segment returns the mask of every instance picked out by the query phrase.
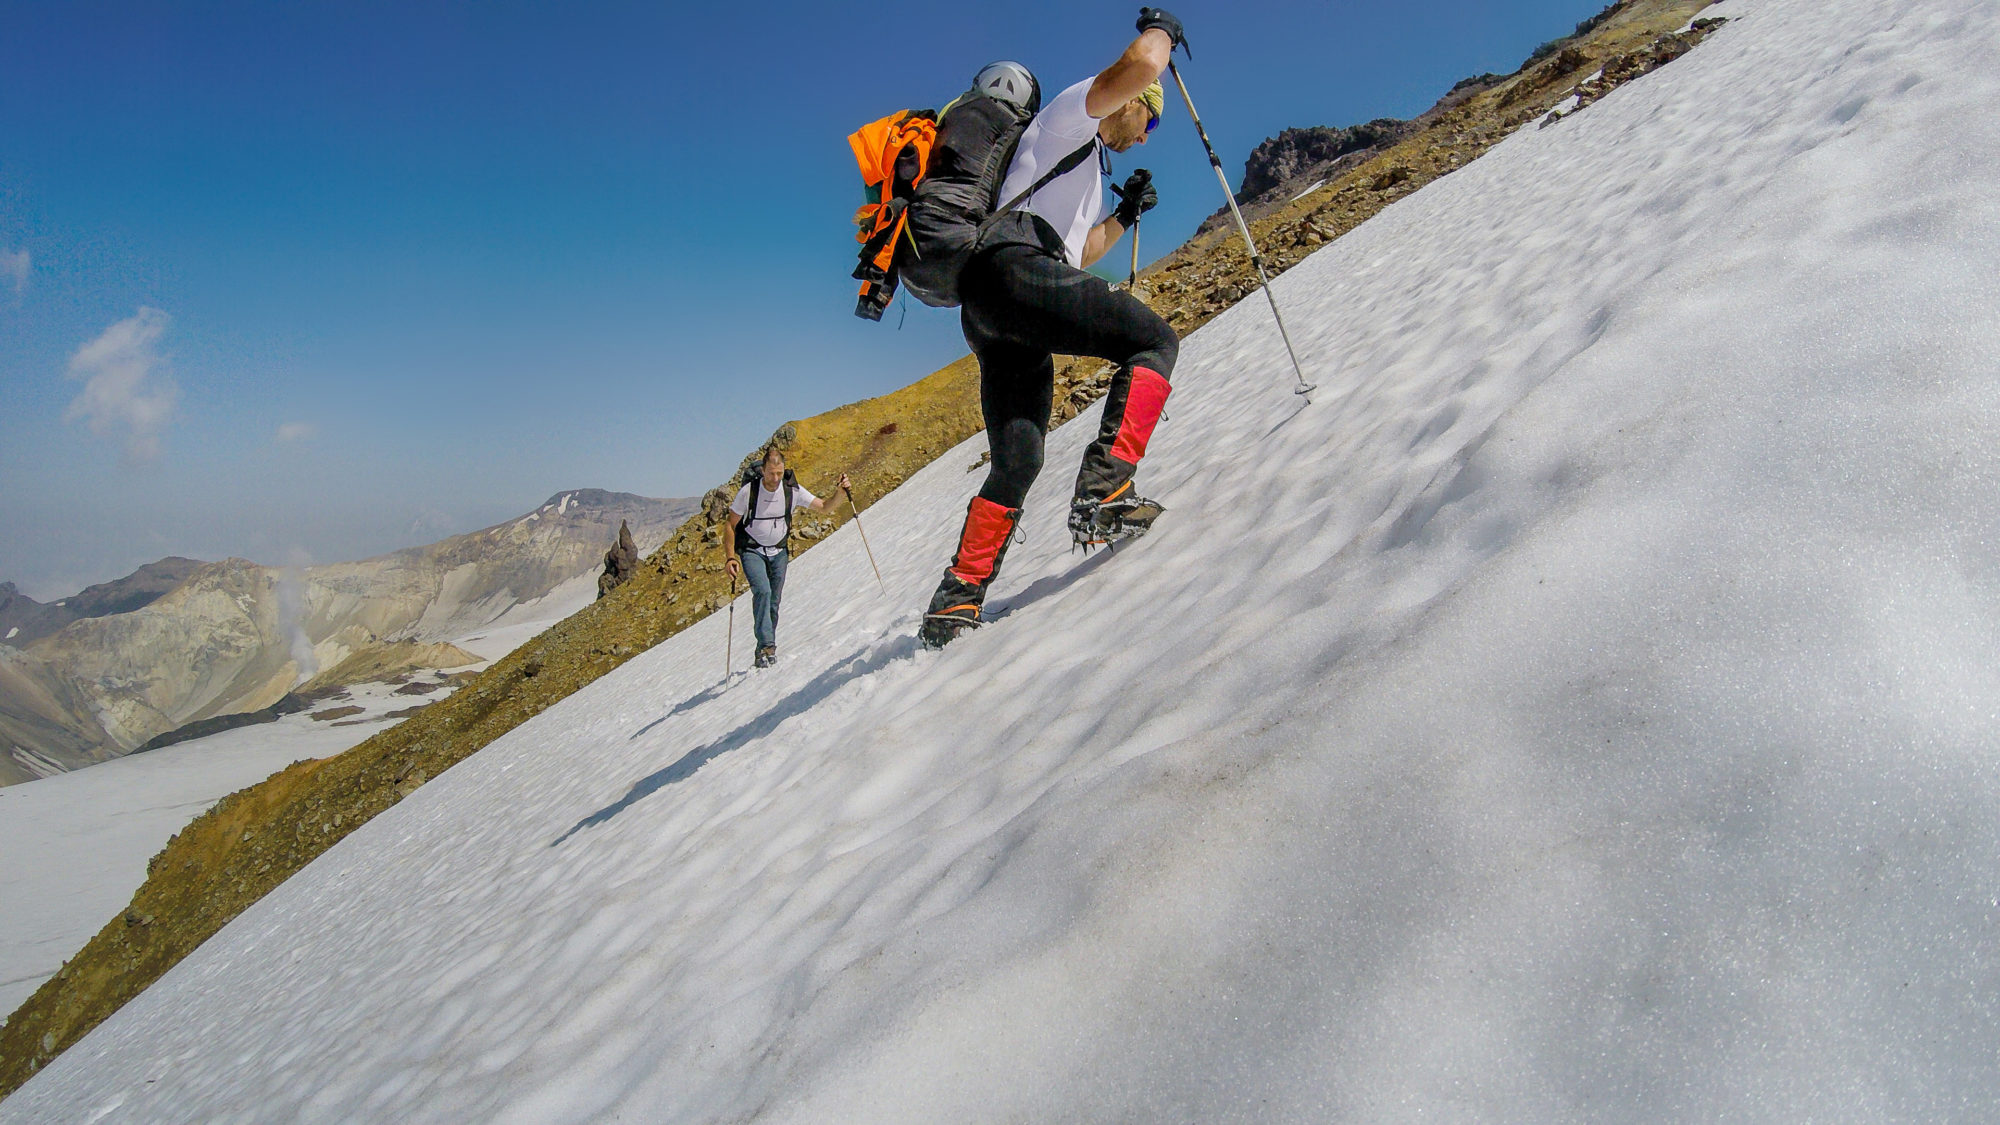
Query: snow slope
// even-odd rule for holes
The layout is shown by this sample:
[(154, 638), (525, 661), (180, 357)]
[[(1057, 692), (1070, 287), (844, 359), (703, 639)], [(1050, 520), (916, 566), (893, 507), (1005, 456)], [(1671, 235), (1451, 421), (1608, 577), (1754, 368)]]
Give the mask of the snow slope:
[[(414, 697), (397, 693), (397, 683), (356, 684), (312, 709), (358, 706), (363, 711), (335, 722), (313, 720), (310, 712), (294, 713), (269, 723), (221, 733), (24, 784), (0, 788), (0, 1022), (127, 905), (144, 880), (148, 861), (181, 829), (223, 797), (262, 780), (295, 761), (339, 754), (398, 721), (390, 714), (448, 696), (452, 688)], [(567, 581), (540, 598), (517, 605), (487, 626), (455, 642), (487, 661), (496, 660), (591, 602), (597, 593), (595, 571)]]
[(717, 691), (725, 615), (714, 616), (510, 734), (383, 815), (276, 891), (0, 1106), (0, 1121), (590, 1121), (1992, 1120), (2000, 1109), (2000, 644), (2000, 379), (2000, 10), (1988, 0), (1729, 0), (1731, 23), (1688, 57), (1548, 130), (1529, 129), (1288, 272), (1277, 289), (1324, 391), (1300, 414), (1267, 312), (1248, 300), (1189, 339), (1144, 484), (1173, 507), (1154, 535), (1115, 556), (1067, 554), (1062, 500), (1092, 419), (1060, 430), (994, 604), (999, 624), (934, 655), (908, 639), (968, 494), (975, 439), (870, 510), (867, 530), (897, 598), (876, 594), (856, 537), (843, 530), (793, 570), (779, 667)]
[(261, 781), (295, 761), (325, 757), (345, 751), (395, 721), (387, 713), (427, 701), (395, 694), (395, 685), (365, 683), (320, 706), (362, 706), (365, 712), (334, 725), (297, 712), (271, 723), (235, 729), (14, 786), (0, 787), (0, 952), (0, 1021), (8, 1016), (126, 905), (146, 878), (148, 861), (181, 829), (223, 797)]

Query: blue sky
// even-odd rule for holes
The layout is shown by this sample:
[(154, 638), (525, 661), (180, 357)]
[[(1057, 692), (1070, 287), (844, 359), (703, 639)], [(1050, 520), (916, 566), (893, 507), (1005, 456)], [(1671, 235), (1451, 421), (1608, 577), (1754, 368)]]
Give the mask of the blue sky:
[[(0, 3), (0, 499), (0, 576), (46, 600), (168, 554), (281, 563), (357, 558), (497, 522), (571, 486), (679, 496), (710, 488), (776, 424), (903, 385), (963, 353), (954, 313), (913, 306), (873, 326), (852, 318), (850, 215), (859, 192), (845, 133), (892, 109), (948, 101), (984, 61), (1015, 57), (1056, 88), (1101, 69), (1128, 41), (1137, 4), (1037, 1), (998, 5), (371, 3)], [(1602, 7), (1598, 0), (1222, 3), (1177, 3), (1196, 52), (1182, 69), (1234, 182), (1251, 147), (1283, 128), (1415, 115), (1463, 75), (1513, 69), (1531, 49)], [(1191, 129), (1171, 101), (1166, 124), (1120, 166), (1154, 169), (1163, 203), (1147, 220), (1144, 257), (1168, 251), (1222, 201)]]

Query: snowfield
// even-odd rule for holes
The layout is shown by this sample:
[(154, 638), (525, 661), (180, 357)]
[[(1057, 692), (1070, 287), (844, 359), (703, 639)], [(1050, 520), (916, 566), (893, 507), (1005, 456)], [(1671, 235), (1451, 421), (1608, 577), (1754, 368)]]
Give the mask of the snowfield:
[(1253, 297), (1189, 339), (1142, 487), (1172, 507), (1152, 536), (1112, 555), (1072, 556), (1062, 526), (1070, 479), (1095, 415), (1059, 430), (983, 630), (934, 655), (911, 639), (970, 493), (982, 438), (948, 454), (866, 514), (894, 599), (878, 594), (854, 532), (836, 534), (791, 572), (778, 667), (719, 688), (726, 616), (719, 613), (523, 726), (369, 824), (256, 906), (0, 1106), (5, 1122), (1160, 1121), (1994, 1121), (2000, 1104), (2000, 146), (2000, 7), (1987, 0), (1728, 0), (1732, 23), (1687, 57), (1547, 130), (1531, 127), (1285, 274), (1276, 289), (1320, 391), (1303, 411), (1267, 309)]
[[(370, 681), (271, 723), (233, 730), (0, 789), (0, 935), (0, 1022), (13, 1012), (128, 903), (145, 879), (147, 862), (179, 831), (223, 797), (259, 782), (296, 761), (338, 755), (398, 721), (392, 713), (447, 697), (454, 687), (423, 695), (397, 694), (398, 683)], [(561, 584), (541, 598), (520, 604), (456, 644), (486, 661), (496, 660), (595, 599), (596, 570)], [(311, 712), (343, 706), (360, 706), (363, 712), (335, 721), (314, 721)]]
[(360, 705), (364, 712), (337, 722), (314, 721), (307, 711), (284, 716), (274, 722), (235, 729), (0, 789), (0, 939), (0, 1021), (5, 1019), (127, 905), (146, 877), (148, 861), (181, 829), (223, 797), (261, 781), (294, 762), (339, 754), (397, 721), (388, 713), (449, 695), (449, 689), (429, 696), (396, 695), (396, 684), (361, 684), (313, 709)]

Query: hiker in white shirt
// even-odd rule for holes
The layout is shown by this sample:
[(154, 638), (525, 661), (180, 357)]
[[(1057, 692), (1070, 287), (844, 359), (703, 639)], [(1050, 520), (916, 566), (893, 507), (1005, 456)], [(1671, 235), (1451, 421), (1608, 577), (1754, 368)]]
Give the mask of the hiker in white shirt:
[(840, 475), (836, 498), (818, 498), (801, 486), (786, 468), (784, 454), (775, 445), (765, 448), (759, 476), (742, 484), (730, 507), (723, 541), (727, 570), (732, 580), (745, 579), (752, 589), (757, 668), (774, 665), (777, 653), (775, 636), (788, 561), (791, 514), (800, 508), (824, 512), (840, 499), (849, 499), (849, 475)]

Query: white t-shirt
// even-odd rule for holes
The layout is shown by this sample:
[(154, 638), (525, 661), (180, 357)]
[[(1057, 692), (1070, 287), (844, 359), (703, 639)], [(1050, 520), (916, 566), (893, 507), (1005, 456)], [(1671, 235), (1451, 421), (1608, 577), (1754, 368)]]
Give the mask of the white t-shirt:
[[(1063, 91), (1041, 109), (1024, 133), (998, 197), (1002, 203), (1013, 198), (1096, 135), (1100, 121), (1087, 113), (1086, 100), (1094, 76)], [(1068, 263), (1081, 269), (1088, 234), (1106, 215), (1098, 159), (1086, 158), (1075, 168), (1052, 181), (1025, 201), (1020, 209), (1030, 211), (1047, 221), (1063, 238)]]
[[(778, 490), (765, 490), (760, 480), (758, 484), (758, 511), (747, 521), (746, 530), (754, 545), (752, 549), (766, 555), (773, 555), (785, 547), (786, 526), (785, 519), (785, 502), (782, 485)], [(746, 516), (751, 485), (745, 482), (740, 488), (729, 510), (741, 520)], [(795, 519), (798, 511), (815, 502), (816, 497), (801, 486), (794, 484), (792, 488), (792, 502)]]

